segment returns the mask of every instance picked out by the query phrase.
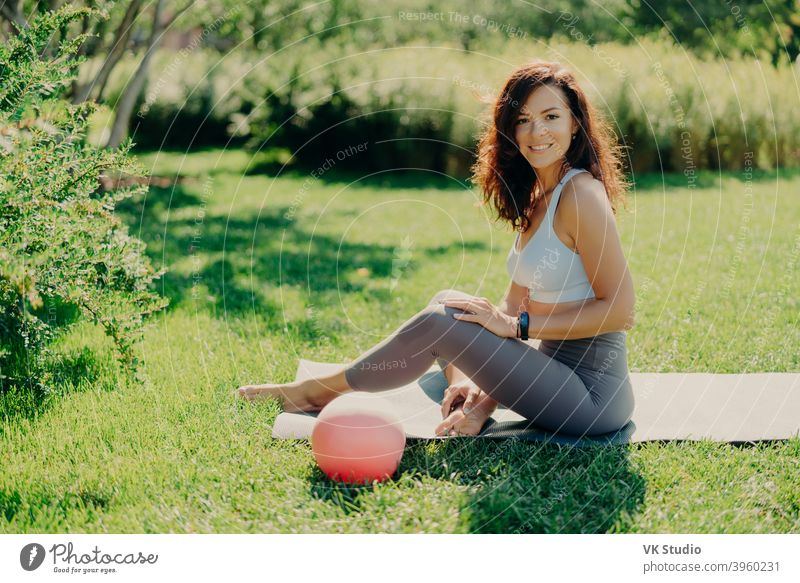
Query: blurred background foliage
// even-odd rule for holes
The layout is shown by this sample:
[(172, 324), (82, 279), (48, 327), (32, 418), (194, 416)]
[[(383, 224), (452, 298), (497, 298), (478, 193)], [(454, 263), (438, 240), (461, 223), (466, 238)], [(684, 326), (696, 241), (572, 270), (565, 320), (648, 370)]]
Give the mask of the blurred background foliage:
[(800, 160), (800, 118), (793, 114), (798, 97), (797, 60), (800, 49), (800, 1), (774, 0), (693, 3), (680, 0), (649, 3), (638, 0), (556, 0), (533, 3), (518, 1), (331, 0), (315, 2), (296, 0), (196, 0), (33, 2), (2, 2), (2, 34), (9, 38), (33, 14), (65, 4), (88, 5), (99, 13), (62, 29), (60, 42), (82, 32), (91, 35), (79, 48), (86, 60), (68, 93), (73, 104), (92, 98), (104, 106), (93, 121), (95, 141), (114, 148), (130, 135), (139, 150), (192, 148), (203, 146), (245, 147), (254, 152), (285, 150), (287, 164), (313, 168), (348, 146), (370, 142), (366, 155), (341, 161), (340, 168), (357, 163), (360, 170), (373, 171), (403, 165), (466, 176), (490, 101), (509, 72), (524, 62), (538, 57), (565, 62), (575, 71), (627, 149), (629, 171), (690, 171), (696, 168), (741, 169), (749, 152), (756, 167), (796, 166)]

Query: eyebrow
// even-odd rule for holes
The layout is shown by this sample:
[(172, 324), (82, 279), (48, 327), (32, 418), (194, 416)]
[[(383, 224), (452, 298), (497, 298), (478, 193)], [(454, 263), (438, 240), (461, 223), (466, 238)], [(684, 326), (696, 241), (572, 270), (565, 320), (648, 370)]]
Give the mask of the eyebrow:
[[(556, 106), (554, 106), (541, 111), (540, 113), (546, 113), (547, 111), (556, 110), (561, 110), (561, 108)], [(527, 115), (527, 112), (520, 112), (519, 116)]]

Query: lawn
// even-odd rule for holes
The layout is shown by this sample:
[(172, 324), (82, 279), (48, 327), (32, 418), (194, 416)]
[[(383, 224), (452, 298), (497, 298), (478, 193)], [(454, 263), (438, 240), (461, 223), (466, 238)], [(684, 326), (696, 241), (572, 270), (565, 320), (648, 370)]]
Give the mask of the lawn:
[[(59, 340), (52, 367), (60, 379), (57, 389), (40, 403), (14, 392), (1, 396), (0, 533), (191, 532), (268, 532), (777, 533), (800, 532), (800, 439), (738, 446), (710, 442), (654, 443), (587, 449), (466, 438), (409, 444), (395, 480), (362, 488), (330, 483), (315, 465), (308, 442), (272, 440), (271, 428), (279, 409), (275, 402), (247, 403), (234, 400), (233, 390), (243, 383), (291, 381), (299, 358), (343, 363), (377, 342), (420, 308), (440, 289), (457, 288), (499, 301), (508, 281), (504, 265), (513, 234), (494, 222), (465, 182), (421, 172), (389, 173), (363, 178), (329, 171), (319, 178), (298, 171), (276, 177), (251, 172), (244, 151), (142, 155), (142, 160), (157, 176), (179, 178), (175, 186), (154, 186), (145, 201), (126, 204), (120, 213), (146, 243), (154, 264), (168, 269), (158, 289), (172, 300), (169, 308), (149, 321), (139, 350), (143, 364), (136, 378), (122, 373), (115, 364), (110, 343), (95, 326), (79, 325)], [(799, 370), (800, 330), (797, 292), (800, 287), (800, 173), (781, 171), (782, 175), (702, 172), (691, 189), (683, 176), (640, 176), (617, 220), (637, 290), (637, 325), (628, 333), (632, 371), (750, 372)]]

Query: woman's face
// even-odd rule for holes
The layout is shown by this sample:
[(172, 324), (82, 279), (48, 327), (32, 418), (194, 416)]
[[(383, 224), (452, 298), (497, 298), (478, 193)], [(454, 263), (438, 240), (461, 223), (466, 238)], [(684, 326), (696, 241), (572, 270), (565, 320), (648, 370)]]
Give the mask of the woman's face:
[(516, 143), (522, 154), (534, 168), (545, 168), (560, 161), (565, 157), (577, 126), (571, 113), (565, 94), (560, 88), (544, 84), (533, 91), (522, 106), (514, 123)]

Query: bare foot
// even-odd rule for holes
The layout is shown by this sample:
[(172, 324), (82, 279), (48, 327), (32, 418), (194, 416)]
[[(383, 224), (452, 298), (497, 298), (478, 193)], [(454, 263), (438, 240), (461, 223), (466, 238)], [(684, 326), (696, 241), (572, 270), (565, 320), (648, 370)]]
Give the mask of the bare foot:
[(307, 412), (318, 411), (339, 394), (320, 387), (318, 383), (304, 381), (282, 384), (245, 385), (237, 389), (237, 396), (250, 401), (254, 401), (275, 398), (282, 403), (284, 412)]

